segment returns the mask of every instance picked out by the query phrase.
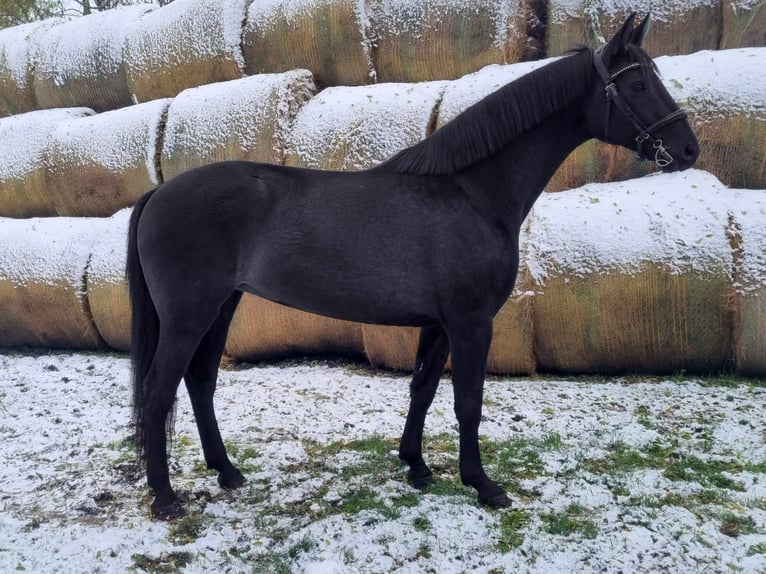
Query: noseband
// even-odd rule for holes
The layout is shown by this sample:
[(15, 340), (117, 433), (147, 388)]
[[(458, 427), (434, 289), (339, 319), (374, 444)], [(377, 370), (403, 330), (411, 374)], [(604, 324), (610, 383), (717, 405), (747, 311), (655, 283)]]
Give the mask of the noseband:
[(626, 101), (620, 95), (615, 82), (620, 75), (630, 70), (641, 67), (642, 63), (631, 63), (611, 74), (607, 69), (602, 58), (603, 46), (593, 52), (593, 65), (604, 82), (607, 101), (607, 121), (605, 130), (608, 130), (611, 103), (615, 104), (631, 122), (638, 131), (636, 138), (636, 158), (645, 160), (646, 156), (643, 152), (643, 147), (646, 142), (650, 141), (655, 152), (654, 161), (658, 167), (663, 168), (671, 164), (674, 160), (663, 144), (662, 140), (653, 136), (653, 132), (675, 121), (686, 118), (688, 114), (687, 110), (681, 109), (672, 112), (648, 127), (644, 127), (644, 125), (638, 116)]

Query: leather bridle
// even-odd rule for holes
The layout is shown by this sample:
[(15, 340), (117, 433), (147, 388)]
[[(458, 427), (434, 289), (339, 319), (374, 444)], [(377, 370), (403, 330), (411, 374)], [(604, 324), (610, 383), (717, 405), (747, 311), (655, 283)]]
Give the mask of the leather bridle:
[(686, 109), (679, 109), (670, 113), (658, 121), (646, 127), (625, 99), (620, 96), (615, 81), (620, 75), (630, 70), (642, 67), (642, 63), (632, 63), (610, 74), (603, 61), (602, 54), (604, 46), (593, 51), (593, 65), (604, 82), (607, 101), (607, 113), (605, 133), (608, 129), (610, 112), (612, 102), (627, 117), (638, 131), (636, 138), (636, 155), (639, 160), (647, 157), (643, 152), (643, 147), (646, 142), (650, 141), (655, 152), (654, 161), (658, 167), (663, 168), (670, 165), (674, 159), (664, 146), (662, 140), (653, 136), (653, 132), (669, 124), (687, 117), (688, 113)]

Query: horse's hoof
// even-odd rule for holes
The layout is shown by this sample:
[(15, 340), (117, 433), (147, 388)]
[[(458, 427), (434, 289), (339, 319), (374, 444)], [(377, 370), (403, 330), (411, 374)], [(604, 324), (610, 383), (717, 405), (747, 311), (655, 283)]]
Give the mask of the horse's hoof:
[(218, 479), (218, 483), (220, 487), (226, 490), (232, 490), (240, 487), (244, 485), (246, 481), (245, 476), (238, 472), (233, 475), (228, 477), (224, 477), (223, 474), (219, 474)]
[(181, 517), (184, 515), (184, 510), (178, 501), (174, 501), (167, 504), (161, 505), (152, 504), (151, 510), (153, 518), (164, 521), (171, 521)]
[(416, 489), (421, 491), (425, 489), (434, 483), (433, 475), (429, 473), (425, 475), (418, 476), (414, 476), (410, 473), (408, 476), (411, 486)]
[(508, 508), (512, 507), (512, 502), (510, 498), (503, 492), (489, 497), (484, 499), (479, 495), (479, 500), (482, 504), (491, 508)]

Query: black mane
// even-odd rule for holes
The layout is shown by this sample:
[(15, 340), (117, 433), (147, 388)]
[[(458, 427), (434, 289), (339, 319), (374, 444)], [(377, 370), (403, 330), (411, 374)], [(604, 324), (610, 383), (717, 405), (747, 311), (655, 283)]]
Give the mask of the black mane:
[(572, 54), (531, 72), (504, 86), (470, 107), (430, 136), (417, 144), (400, 152), (383, 164), (399, 173), (426, 174), (444, 174), (458, 172), (498, 152), (510, 142), (569, 104), (586, 91), (592, 79), (592, 50), (583, 47), (575, 50)]

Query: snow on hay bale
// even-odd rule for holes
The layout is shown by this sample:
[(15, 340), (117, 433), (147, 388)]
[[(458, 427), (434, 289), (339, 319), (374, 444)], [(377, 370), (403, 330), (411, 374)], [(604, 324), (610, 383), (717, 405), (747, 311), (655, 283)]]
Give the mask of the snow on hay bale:
[(401, 150), (418, 142), (429, 135), (437, 105), (447, 82), (426, 82), (413, 84), (398, 83), (351, 87), (334, 87), (323, 90), (298, 113), (288, 136), (288, 165), (322, 169), (359, 170), (377, 165)]
[(375, 78), (371, 57), (371, 43), (368, 38), (370, 25), (367, 19), (364, 0), (259, 0), (249, 6), (243, 41), (243, 51), (248, 74), (285, 71), (300, 68), (308, 69), (313, 73), (319, 86), (343, 85), (348, 86), (371, 83)]
[(729, 235), (734, 251), (734, 285), (736, 293), (734, 298), (735, 316), (734, 352), (736, 369), (741, 374), (762, 377), (766, 376), (766, 190), (730, 190), (726, 197), (729, 208)]
[(67, 216), (109, 216), (124, 207), (132, 205), (144, 193), (159, 183), (156, 165), (158, 157), (158, 141), (169, 100), (163, 99), (87, 117), (76, 118), (60, 122), (50, 133), (46, 155), (46, 170), (47, 186), (57, 214)]
[(126, 259), (126, 240), (131, 209), (123, 209), (103, 221), (97, 240), (92, 248), (86, 279), (87, 283), (87, 296), (93, 320), (100, 335), (111, 348), (123, 351), (130, 350), (130, 338), (131, 310), (127, 284), (125, 279)]
[(62, 218), (52, 218), (23, 220), (0, 218), (0, 326), (0, 346), (17, 346), (28, 345), (73, 348), (96, 348), (102, 345), (90, 315), (85, 289), (84, 276), (87, 270), (91, 249), (101, 234), (101, 220)]
[(127, 32), (126, 51), (126, 73), (131, 94), (139, 101), (146, 101), (163, 97), (172, 97), (187, 88), (241, 77), (244, 70), (244, 62), (241, 50), (241, 34), (247, 0), (175, 0), (174, 2), (147, 14), (131, 24)]
[(763, 0), (739, 0), (735, 2), (723, 2), (723, 30), (720, 47), (724, 49), (743, 47), (766, 46), (766, 11)]
[(691, 112), (690, 121), (700, 143), (700, 156), (696, 166), (714, 174), (727, 185), (740, 188), (766, 189), (766, 162), (763, 157), (766, 146), (766, 48), (744, 48), (740, 49), (701, 52), (686, 56), (657, 58), (656, 62), (666, 86), (673, 97)]
[(371, 3), (368, 14), (374, 31), (376, 48), (373, 58), (378, 80), (385, 82), (409, 82), (456, 78), (490, 63), (521, 61), (527, 50), (526, 20), (528, 16), (526, 8), (517, 8), (516, 4), (503, 0), (377, 0)]
[(153, 8), (149, 5), (142, 4), (80, 17), (53, 28), (40, 38), (34, 73), (34, 89), (38, 104), (43, 108), (86, 106), (100, 112), (125, 106), (131, 103), (124, 65), (124, 48), (128, 26)]
[(63, 19), (50, 19), (8, 28), (0, 29), (0, 117), (34, 110), (38, 107), (34, 91), (34, 60), (40, 38), (53, 27), (62, 23)]
[(69, 119), (85, 117), (95, 112), (86, 108), (73, 108), (35, 111), (0, 119), (0, 160), (0, 216), (15, 217), (49, 216), (55, 214), (54, 204), (46, 185), (44, 156), (49, 133), (59, 124)]
[(563, 54), (577, 44), (595, 45), (603, 42), (617, 31), (630, 12), (637, 11), (641, 14), (651, 13), (652, 29), (644, 44), (646, 51), (653, 56), (668, 54), (686, 54), (706, 49), (718, 49), (722, 30), (722, 16), (721, 3), (717, 0), (673, 0), (662, 3), (655, 3), (650, 0), (635, 1), (627, 4), (610, 0), (552, 0), (549, 4), (548, 15), (547, 40), (548, 54), (556, 56)]
[(239, 159), (275, 163), (284, 163), (287, 130), (299, 110), (315, 92), (313, 78), (307, 70), (295, 70), (280, 74), (265, 74), (189, 89), (178, 95), (170, 105), (162, 149), (161, 163), (164, 177), (167, 179), (190, 168), (222, 160)]
[(734, 258), (727, 235), (727, 190), (710, 174), (696, 170), (673, 174), (661, 174), (621, 183), (593, 184), (563, 193), (542, 195), (531, 213), (528, 264), (537, 286), (533, 304), (536, 355), (540, 369), (573, 372), (670, 372), (680, 370), (695, 372), (719, 371), (728, 366), (732, 348), (731, 273)]

